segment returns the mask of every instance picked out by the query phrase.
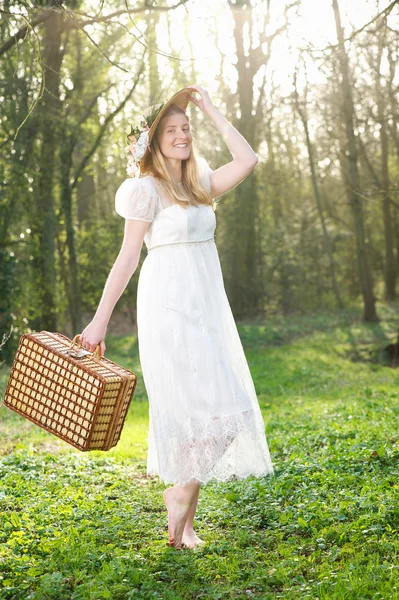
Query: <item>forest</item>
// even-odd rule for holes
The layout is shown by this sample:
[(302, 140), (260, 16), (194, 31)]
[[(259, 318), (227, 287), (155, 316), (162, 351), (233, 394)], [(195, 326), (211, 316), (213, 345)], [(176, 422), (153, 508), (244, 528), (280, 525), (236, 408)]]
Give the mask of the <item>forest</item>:
[[(2, 359), (9, 360), (22, 333), (28, 330), (62, 330), (71, 336), (79, 333), (95, 310), (121, 242), (122, 222), (114, 210), (115, 191), (126, 176), (126, 130), (150, 103), (159, 102), (193, 81), (206, 88), (219, 111), (240, 131), (260, 159), (252, 175), (218, 200), (216, 237), (227, 292), (235, 318), (243, 320), (360, 305), (366, 322), (379, 321), (377, 304), (396, 300), (399, 267), (399, 250), (398, 9), (397, 2), (316, 2), (297, 0), (283, 3), (230, 0), (206, 8), (206, 3), (182, 1), (161, 4), (149, 1), (130, 7), (121, 2), (93, 4), (82, 2), (3, 2), (1, 10), (0, 84), (1, 105), (0, 140), (1, 198), (0, 262)], [(231, 160), (230, 152), (201, 111), (191, 104), (191, 124), (197, 146), (214, 170)], [(121, 320), (134, 330), (138, 268), (117, 306), (110, 328)]]
[[(399, 0), (68, 0), (1, 0), (0, 13), (0, 600), (234, 600), (253, 597), (262, 600), (398, 600), (399, 507), (399, 339), (398, 286), (399, 264)], [(141, 268), (148, 252), (143, 243), (138, 266), (116, 304), (106, 332), (106, 360), (135, 374), (137, 383), (116, 444), (106, 451), (94, 449), (86, 453), (33, 418), (40, 393), (46, 419), (49, 407), (60, 422), (87, 414), (87, 393), (75, 383), (56, 396), (37, 384), (52, 377), (42, 373), (26, 394), (22, 384), (30, 383), (24, 358), (14, 372), (21, 337), (26, 333), (57, 332), (74, 339), (92, 318), (123, 240), (124, 223), (115, 209), (115, 192), (127, 177), (126, 136), (146, 108), (193, 84), (205, 89), (220, 114), (242, 135), (259, 158), (246, 179), (216, 199), (216, 241), (226, 292), (240, 336), (230, 336), (217, 357), (209, 350), (217, 336), (202, 328), (208, 346), (174, 344), (175, 353), (162, 352), (168, 371), (156, 370), (156, 346), (149, 344), (147, 372), (139, 351), (136, 301)], [(212, 481), (201, 490), (194, 524), (202, 542), (178, 552), (165, 544), (172, 528), (165, 505), (164, 482), (147, 471), (151, 402), (173, 398), (159, 418), (162, 426), (172, 412), (185, 427), (184, 410), (206, 405), (213, 412), (221, 390), (227, 391), (227, 417), (249, 412), (230, 408), (244, 379), (257, 412), (257, 436), (267, 435), (274, 472), (252, 477), (255, 462), (265, 456), (250, 443), (234, 455), (236, 462), (246, 457), (252, 470), (247, 477)], [(215, 172), (233, 157), (211, 119), (191, 102), (187, 110), (196, 148)], [(196, 383), (195, 360), (211, 355), (210, 367)], [(144, 375), (153, 371), (161, 392), (145, 386)], [(11, 379), (18, 408), (5, 404)], [(103, 372), (94, 355), (84, 358), (94, 373)], [(98, 415), (110, 418), (109, 405), (100, 399)], [(217, 426), (205, 441), (220, 448)], [(71, 389), (81, 395), (72, 412)], [(116, 404), (115, 372), (111, 368), (113, 396)], [(171, 452), (162, 453), (165, 464), (172, 463)], [(50, 384), (60, 377), (60, 361)], [(17, 411), (24, 400), (27, 414)]]

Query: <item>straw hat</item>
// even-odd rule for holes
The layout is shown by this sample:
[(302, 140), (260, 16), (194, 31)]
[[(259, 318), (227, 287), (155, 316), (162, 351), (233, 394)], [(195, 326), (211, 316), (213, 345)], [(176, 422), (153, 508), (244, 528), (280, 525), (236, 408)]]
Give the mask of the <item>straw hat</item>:
[(127, 136), (129, 145), (125, 149), (128, 155), (128, 162), (127, 173), (132, 176), (137, 177), (146, 170), (150, 163), (149, 159), (150, 153), (148, 149), (150, 145), (157, 126), (162, 118), (165, 111), (173, 104), (185, 111), (190, 101), (189, 95), (193, 92), (197, 92), (196, 88), (188, 87), (180, 90), (173, 95), (170, 99), (158, 104), (153, 105), (147, 108), (139, 119), (138, 124), (134, 126), (130, 125)]

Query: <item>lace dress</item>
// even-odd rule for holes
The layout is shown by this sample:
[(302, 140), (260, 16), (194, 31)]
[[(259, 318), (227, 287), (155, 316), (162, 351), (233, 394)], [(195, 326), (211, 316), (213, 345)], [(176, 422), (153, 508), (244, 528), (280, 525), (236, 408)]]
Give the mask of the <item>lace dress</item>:
[[(157, 475), (164, 483), (185, 484), (194, 478), (204, 484), (211, 480), (242, 479), (250, 475), (261, 476), (274, 473), (265, 433), (265, 428), (252, 378), (225, 290), (219, 257), (214, 238), (216, 219), (213, 207), (207, 205), (182, 207), (162, 197), (159, 186), (151, 176), (126, 179), (116, 191), (115, 210), (121, 217), (151, 222), (143, 240), (148, 250), (140, 271), (137, 294), (137, 318), (139, 357), (149, 402), (149, 418), (147, 475)], [(198, 160), (201, 183), (210, 191), (209, 175), (212, 171), (205, 159)]]

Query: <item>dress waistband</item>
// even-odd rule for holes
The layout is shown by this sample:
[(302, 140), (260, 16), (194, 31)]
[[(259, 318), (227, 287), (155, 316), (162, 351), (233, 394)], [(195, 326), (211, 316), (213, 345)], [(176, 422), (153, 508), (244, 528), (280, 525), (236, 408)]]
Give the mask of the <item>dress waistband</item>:
[(164, 244), (155, 245), (148, 249), (148, 252), (156, 248), (167, 246), (170, 246), (180, 244), (188, 244), (186, 245), (192, 244), (207, 243), (215, 240), (215, 239), (214, 235), (212, 237), (205, 240), (181, 241), (180, 241)]

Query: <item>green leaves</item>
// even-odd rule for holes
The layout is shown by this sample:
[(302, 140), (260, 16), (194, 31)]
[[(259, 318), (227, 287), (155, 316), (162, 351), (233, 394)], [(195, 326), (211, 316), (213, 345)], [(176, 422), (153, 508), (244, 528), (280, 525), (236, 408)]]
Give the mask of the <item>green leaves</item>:
[[(245, 326), (247, 352), (254, 381), (268, 405), (263, 414), (275, 471), (273, 476), (202, 485), (194, 527), (207, 546), (194, 552), (175, 552), (167, 548), (167, 517), (161, 494), (165, 486), (156, 479), (145, 477), (145, 468), (148, 427), (148, 404), (143, 386), (132, 405), (118, 446), (108, 453), (94, 452), (84, 455), (62, 443), (57, 447), (50, 435), (28, 425), (21, 440), (21, 418), (12, 415), (3, 421), (8, 448), (0, 460), (0, 599), (20, 595), (22, 599), (86, 600), (95, 598), (179, 600), (189, 598), (295, 598), (332, 600), (398, 597), (396, 586), (399, 545), (399, 444), (397, 430), (396, 373), (388, 367), (376, 372), (345, 360), (333, 349), (337, 337), (342, 344), (343, 331), (331, 326), (329, 335), (302, 331), (297, 323), (286, 326), (290, 338), (285, 345), (264, 346), (263, 339), (277, 335), (264, 327)], [(108, 347), (119, 363), (138, 368), (136, 339), (111, 336)], [(46, 450), (51, 440), (54, 444), (52, 452)]]
[(227, 493), (225, 496), (228, 501), (231, 502), (237, 502), (239, 497), (238, 496), (237, 494), (233, 493)]
[(298, 516), (297, 521), (302, 528), (303, 526), (306, 530), (309, 526), (309, 525), (303, 518), (299, 517)]

